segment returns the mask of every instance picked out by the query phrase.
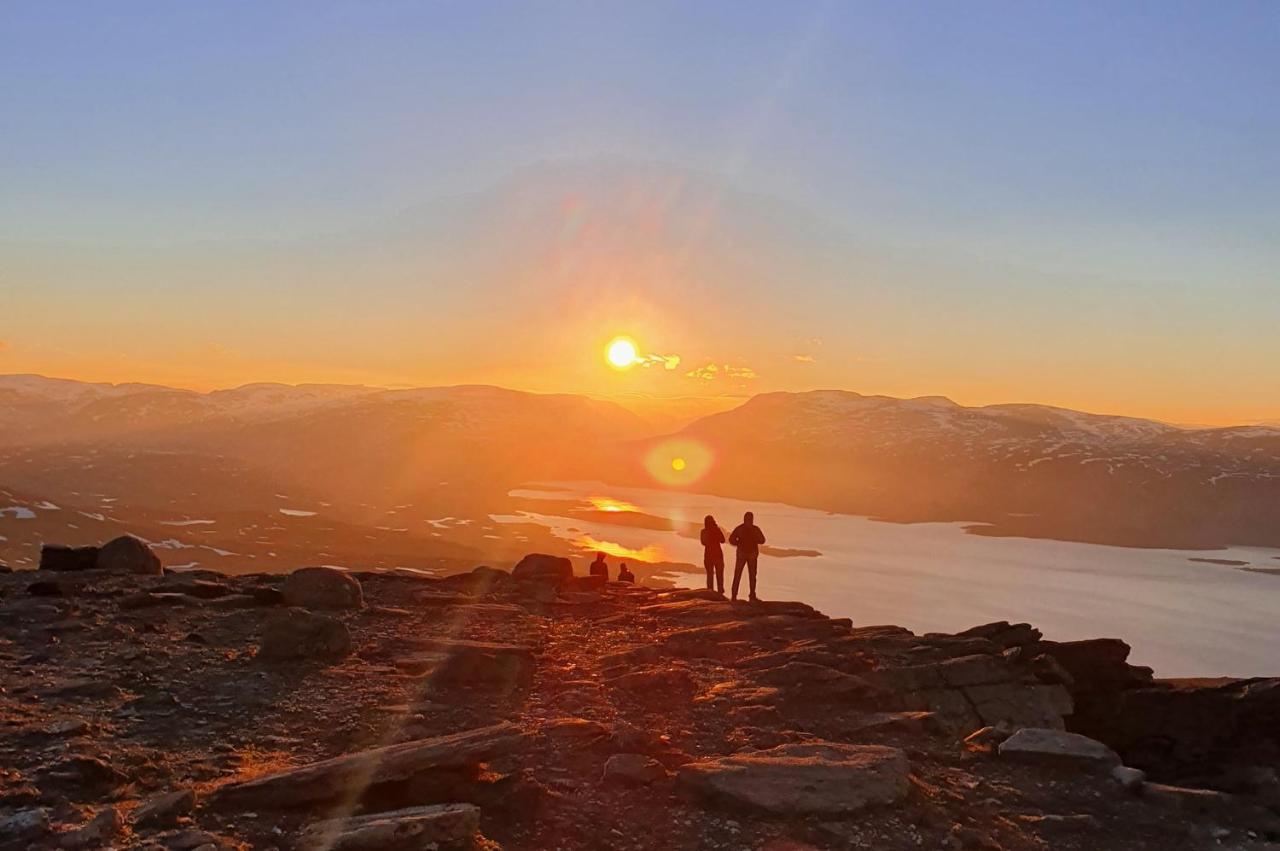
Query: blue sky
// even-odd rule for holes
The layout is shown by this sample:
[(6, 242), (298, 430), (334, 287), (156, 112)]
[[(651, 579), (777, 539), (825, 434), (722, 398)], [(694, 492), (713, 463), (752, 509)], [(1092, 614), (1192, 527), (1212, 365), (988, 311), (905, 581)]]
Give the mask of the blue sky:
[[(849, 234), (849, 242), (896, 254), (938, 258), (943, 272), (909, 276), (907, 299), (959, 288), (993, 302), (994, 324), (1012, 296), (1040, 315), (1077, 304), (1080, 292), (1113, 293), (1139, 339), (1159, 337), (1165, 350), (1198, 319), (1248, 335), (1268, 333), (1280, 304), (1280, 5), (1273, 3), (395, 3), (8, 3), (0, 9), (0, 236), (9, 245), (139, 246), (219, 240), (283, 240), (370, 227), (410, 209), (481, 191), (549, 163), (658, 164), (796, 207)], [(1235, 371), (1280, 349), (1223, 339), (1210, 350), (1238, 359)], [(1280, 387), (1255, 383), (1229, 390), (1280, 410)], [(1206, 385), (1204, 409), (1229, 405)], [(60, 279), (50, 272), (37, 278), (56, 297)], [(53, 309), (26, 298), (25, 318)], [(0, 340), (22, 337), (0, 323)], [(11, 272), (0, 287), (23, 285)], [(114, 274), (103, 287), (127, 286)]]

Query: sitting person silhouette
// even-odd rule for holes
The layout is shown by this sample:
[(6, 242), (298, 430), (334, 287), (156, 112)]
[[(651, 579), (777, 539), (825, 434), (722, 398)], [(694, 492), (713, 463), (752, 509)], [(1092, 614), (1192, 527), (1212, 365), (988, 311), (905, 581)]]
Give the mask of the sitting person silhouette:
[(759, 547), (765, 543), (765, 537), (761, 529), (754, 525), (754, 516), (752, 512), (746, 512), (742, 523), (731, 532), (728, 543), (736, 547), (735, 567), (732, 588), (732, 600), (736, 602), (744, 564), (748, 568), (750, 595), (750, 601), (757, 601), (756, 587)]
[(636, 579), (635, 574), (629, 570), (626, 563), (622, 561), (619, 571), (617, 579), (620, 582), (635, 583)]
[(605, 554), (597, 551), (595, 560), (589, 566), (589, 576), (602, 576), (607, 580), (609, 575), (609, 571), (605, 559)]
[(712, 515), (707, 515), (704, 520), (704, 526), (700, 533), (700, 540), (704, 550), (704, 568), (706, 572), (706, 586), (708, 590), (716, 590), (723, 595), (724, 589), (724, 555), (721, 545), (726, 541), (723, 533)]

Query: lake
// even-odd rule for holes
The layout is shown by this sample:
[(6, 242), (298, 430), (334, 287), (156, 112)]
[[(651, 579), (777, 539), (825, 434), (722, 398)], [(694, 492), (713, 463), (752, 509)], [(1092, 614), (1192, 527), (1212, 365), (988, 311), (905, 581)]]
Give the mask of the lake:
[[(851, 617), (856, 625), (898, 624), (919, 632), (953, 632), (994, 620), (1029, 621), (1054, 641), (1117, 636), (1133, 646), (1132, 663), (1152, 666), (1163, 677), (1280, 675), (1280, 576), (1189, 560), (1207, 558), (1244, 562), (1258, 569), (1280, 569), (1280, 550), (1240, 547), (1206, 552), (1131, 548), (1020, 538), (994, 538), (966, 533), (960, 523), (896, 524), (773, 503), (756, 503), (684, 492), (610, 486), (599, 482), (554, 482), (511, 492), (511, 496), (542, 500), (539, 511), (493, 518), (505, 522), (535, 522), (559, 538), (641, 560), (702, 563), (699, 542), (674, 532), (573, 517), (570, 509), (585, 503), (619, 513), (637, 512), (680, 522), (701, 523), (702, 516), (712, 513), (727, 533), (751, 509), (771, 546), (821, 552), (813, 557), (760, 557), (759, 591), (762, 598), (803, 600), (833, 617)], [(696, 588), (706, 581), (700, 572), (669, 574), (675, 584)], [(726, 585), (732, 578), (732, 550), (727, 547)], [(566, 505), (563, 516), (553, 512), (557, 501)]]

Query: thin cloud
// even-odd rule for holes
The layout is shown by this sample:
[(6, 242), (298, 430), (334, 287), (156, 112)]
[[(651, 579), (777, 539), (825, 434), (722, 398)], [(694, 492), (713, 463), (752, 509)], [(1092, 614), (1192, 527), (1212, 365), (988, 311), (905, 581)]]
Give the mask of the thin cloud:
[(754, 370), (746, 366), (736, 366), (729, 364), (721, 364), (709, 363), (686, 373), (686, 377), (708, 381), (723, 379), (738, 380), (754, 380), (759, 376)]
[(792, 360), (802, 363), (811, 364), (816, 362), (816, 360), (813, 356), (805, 354), (797, 354), (792, 356)]
[(659, 365), (668, 370), (673, 370), (677, 368), (681, 361), (680, 356), (674, 355), (646, 354), (648, 355), (637, 355), (635, 363), (646, 368)]

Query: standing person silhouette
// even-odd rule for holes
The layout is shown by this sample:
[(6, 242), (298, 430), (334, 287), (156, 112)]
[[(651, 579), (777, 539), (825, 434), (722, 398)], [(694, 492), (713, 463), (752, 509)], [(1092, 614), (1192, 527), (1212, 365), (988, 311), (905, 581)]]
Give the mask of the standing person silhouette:
[(712, 515), (707, 515), (704, 520), (704, 526), (701, 531), (700, 536), (701, 543), (704, 548), (704, 568), (706, 572), (707, 589), (724, 593), (724, 557), (722, 545), (725, 541), (724, 534), (714, 519)]
[(758, 601), (756, 593), (759, 547), (767, 541), (760, 528), (754, 525), (754, 516), (752, 512), (746, 512), (742, 523), (731, 532), (728, 542), (736, 548), (735, 567), (732, 588), (732, 600), (736, 601), (744, 565), (748, 568), (750, 593), (749, 600)]

